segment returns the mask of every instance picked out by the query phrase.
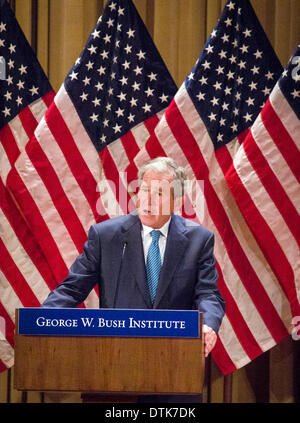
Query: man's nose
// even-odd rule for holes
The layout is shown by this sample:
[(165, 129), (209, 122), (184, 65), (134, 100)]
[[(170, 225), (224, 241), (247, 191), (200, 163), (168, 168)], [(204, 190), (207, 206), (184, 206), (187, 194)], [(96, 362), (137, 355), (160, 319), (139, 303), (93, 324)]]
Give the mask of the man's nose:
[(149, 198), (150, 204), (157, 204), (158, 202), (159, 196), (157, 192), (150, 192), (149, 194)]

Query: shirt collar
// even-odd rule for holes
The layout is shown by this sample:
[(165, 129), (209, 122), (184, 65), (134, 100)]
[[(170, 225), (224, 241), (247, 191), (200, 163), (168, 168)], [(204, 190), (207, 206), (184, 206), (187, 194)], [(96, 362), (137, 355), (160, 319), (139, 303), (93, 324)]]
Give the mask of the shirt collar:
[[(164, 235), (166, 238), (168, 234), (169, 225), (171, 220), (171, 216), (168, 221), (160, 228), (158, 230), (162, 233), (160, 234)], [(150, 234), (151, 231), (155, 229), (153, 228), (142, 224), (143, 231), (143, 235), (144, 237), (149, 234)]]

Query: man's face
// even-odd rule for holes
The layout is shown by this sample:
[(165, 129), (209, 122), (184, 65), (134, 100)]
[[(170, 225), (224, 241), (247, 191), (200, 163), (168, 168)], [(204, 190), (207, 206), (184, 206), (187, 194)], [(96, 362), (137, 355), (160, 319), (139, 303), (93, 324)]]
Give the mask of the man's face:
[(174, 211), (174, 201), (172, 183), (174, 178), (168, 173), (159, 173), (149, 170), (145, 172), (143, 177), (138, 195), (138, 200), (137, 205), (139, 218), (144, 225), (157, 229), (161, 228), (169, 219)]

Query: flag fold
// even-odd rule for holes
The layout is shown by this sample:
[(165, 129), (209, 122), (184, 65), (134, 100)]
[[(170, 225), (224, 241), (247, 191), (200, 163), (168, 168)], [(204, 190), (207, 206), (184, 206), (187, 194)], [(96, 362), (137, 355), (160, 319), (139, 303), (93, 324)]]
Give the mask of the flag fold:
[[(9, 175), (7, 183), (30, 227), (57, 280), (62, 282), (77, 255), (81, 253), (91, 225), (114, 216), (127, 213), (129, 206), (134, 207), (134, 193), (128, 193), (125, 169), (142, 147), (158, 122), (161, 115), (172, 99), (177, 89), (150, 36), (131, 0), (109, 0), (85, 46), (35, 131), (24, 151), (15, 164), (15, 168)], [(98, 292), (93, 290), (84, 305), (98, 307)]]
[[(261, 243), (252, 231), (238, 205), (225, 177), (250, 130), (282, 72), (282, 67), (267, 38), (248, 0), (239, 0), (226, 2), (222, 16), (208, 39), (196, 64), (177, 93), (152, 135), (135, 159), (135, 166), (138, 167), (150, 158), (162, 155), (170, 156), (186, 169), (189, 180), (194, 181), (185, 201), (191, 206), (183, 210), (183, 215), (193, 218), (215, 233), (215, 253), (219, 278), (218, 286), (226, 302), (226, 313), (219, 332), (217, 344), (212, 353), (213, 357), (223, 374), (227, 374), (243, 366), (276, 344), (288, 335), (292, 317), (288, 292), (295, 293), (293, 278), (282, 283), (278, 276), (286, 271), (273, 268)], [(251, 183), (252, 173), (244, 172), (245, 181)], [(257, 231), (265, 231), (257, 221)], [(286, 275), (292, 276), (290, 266)], [(296, 231), (296, 222), (290, 224)], [(191, 208), (196, 213), (192, 217)], [(284, 260), (283, 267), (289, 264)]]
[(26, 150), (29, 140), (55, 94), (36, 57), (17, 22), (13, 13), (6, 0), (0, 3), (0, 152), (0, 371), (4, 371), (13, 365), (14, 329), (15, 309), (24, 306), (38, 306), (45, 296), (56, 286), (57, 282), (48, 263), (40, 249), (28, 222), (8, 189), (8, 183), (9, 175), (14, 171), (17, 160)]

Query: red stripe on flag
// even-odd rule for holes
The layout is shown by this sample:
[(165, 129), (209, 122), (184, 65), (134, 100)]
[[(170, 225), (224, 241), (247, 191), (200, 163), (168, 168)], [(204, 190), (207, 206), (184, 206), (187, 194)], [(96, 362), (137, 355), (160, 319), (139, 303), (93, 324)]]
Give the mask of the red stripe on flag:
[(5, 245), (0, 238), (0, 247), (1, 263), (0, 261), (1, 270), (5, 276), (8, 281), (13, 281), (13, 289), (16, 293), (23, 305), (30, 307), (39, 307), (40, 303), (35, 295), (29, 286), (7, 250)]
[[(300, 240), (300, 236), (299, 215), (293, 204), (286, 193), (277, 177), (273, 172), (266, 159), (257, 145), (252, 133), (250, 131), (249, 137), (243, 145), (244, 150), (247, 157), (252, 166), (269, 195), (280, 212), (288, 227), (295, 237), (296, 240)], [(300, 162), (300, 156), (299, 158), (299, 164)]]
[(49, 107), (54, 99), (54, 98), (56, 94), (54, 90), (52, 90), (50, 91), (42, 97), (42, 99), (47, 107), (48, 109)]
[(44, 257), (40, 252), (40, 248), (32, 234), (27, 224), (17, 208), (8, 191), (0, 178), (0, 186), (1, 208), (22, 246), (40, 273), (50, 289), (54, 289), (56, 287), (57, 283)]
[[(148, 154), (151, 159), (157, 157), (166, 155), (159, 142), (156, 137), (155, 133), (152, 133), (145, 145), (145, 148)], [(134, 161), (132, 161), (126, 170), (129, 183), (136, 179), (138, 176), (138, 169)]]
[[(134, 162), (134, 157), (138, 154), (140, 150), (135, 138), (131, 131), (128, 132), (128, 133), (123, 136), (122, 135), (121, 141), (128, 157), (129, 163), (130, 163), (126, 169), (127, 179), (127, 183), (129, 184), (133, 182), (133, 181), (137, 179), (138, 171), (138, 170)], [(133, 188), (132, 185), (131, 188)]]
[[(128, 182), (129, 183), (137, 179), (138, 175), (138, 170), (134, 161), (135, 156), (139, 153), (139, 147), (134, 137), (130, 142), (130, 138), (123, 144), (128, 156), (129, 161), (130, 163), (126, 169)], [(159, 121), (158, 115), (154, 115), (149, 118), (143, 122), (149, 133), (149, 139), (151, 136), (155, 137), (154, 132), (155, 128)], [(164, 153), (160, 154), (156, 153), (155, 156), (161, 155), (165, 155)], [(150, 153), (152, 154), (152, 144)], [(130, 144), (132, 141), (133, 147)], [(146, 145), (146, 150), (147, 148), (147, 142)], [(123, 142), (124, 137), (122, 137)]]
[(215, 155), (218, 162), (224, 174), (225, 174), (232, 164), (232, 157), (230, 154), (226, 145), (224, 145), (217, 150), (215, 151)]
[(82, 252), (82, 247), (87, 238), (86, 233), (73, 207), (63, 189), (60, 181), (50, 162), (35, 137), (33, 137), (26, 147), (27, 154), (48, 191), (50, 196), (70, 235), (79, 252)]
[(300, 174), (299, 169), (300, 157), (300, 153), (295, 143), (281, 121), (279, 116), (277, 115), (272, 106), (269, 99), (268, 99), (261, 113), (261, 118), (266, 128), (273, 140), (279, 150), (288, 164), (293, 173), (297, 179), (300, 184)]
[(213, 188), (209, 179), (209, 170), (195, 139), (177, 107), (174, 101), (169, 107), (170, 113), (166, 115), (169, 126), (192, 168), (197, 180), (205, 180), (205, 195), (208, 208), (210, 214), (226, 247), (229, 257), (246, 289), (252, 299), (274, 339), (278, 342), (286, 335), (287, 331), (284, 325), (260, 281), (257, 276), (239, 242), (233, 230), (229, 220), (220, 201)]
[[(106, 148), (99, 153), (100, 159), (103, 165), (103, 169), (105, 174), (106, 180), (110, 185), (112, 190), (115, 195), (116, 200), (119, 204), (120, 208), (124, 214), (128, 214), (128, 207), (130, 199), (129, 193), (128, 193), (127, 189), (122, 182), (119, 175), (120, 171), (116, 166), (114, 161), (110, 153), (108, 148)], [(126, 201), (121, 201), (124, 199)]]
[(166, 154), (161, 145), (155, 134), (156, 133), (153, 133), (147, 142), (145, 148), (146, 146), (146, 150), (149, 155), (150, 158), (152, 159), (156, 157), (165, 156)]
[(234, 372), (237, 368), (231, 359), (224, 347), (219, 337), (218, 336), (215, 346), (212, 351), (212, 356), (215, 361), (223, 374), (224, 375)]
[[(150, 158), (152, 159), (156, 157), (165, 156), (166, 154), (159, 141), (156, 136), (155, 131), (154, 131), (149, 138), (145, 145), (146, 150)], [(176, 104), (174, 99), (173, 99), (170, 104), (165, 113), (166, 120), (168, 120), (168, 118), (172, 118), (172, 109), (174, 104)]]
[[(20, 111), (19, 115), (18, 115), (26, 133), (29, 139), (30, 139), (34, 136), (34, 132), (39, 122), (36, 119), (30, 108), (30, 106), (26, 106), (23, 110)], [(52, 90), (39, 100), (43, 100), (47, 108), (50, 106), (55, 96), (55, 92)]]
[(5, 322), (5, 328), (1, 327), (1, 329), (4, 329), (5, 333), (3, 334), (8, 342), (12, 347), (14, 347), (15, 331), (15, 326), (13, 321), (10, 317), (3, 305), (1, 301), (0, 304), (0, 316), (4, 318)]
[(62, 280), (67, 274), (68, 270), (63, 260), (58, 247), (55, 242), (36, 204), (32, 198), (30, 193), (15, 169), (12, 169), (7, 178), (7, 184), (13, 193), (25, 216), (31, 223), (31, 229), (46, 255), (49, 264), (57, 280)]
[[(257, 242), (268, 261), (282, 288), (291, 304), (292, 312), (298, 315), (300, 311), (295, 288), (293, 271), (275, 236), (257, 208), (248, 192), (245, 188), (233, 165), (227, 173), (226, 178), (228, 184), (235, 197), (239, 207), (248, 225), (251, 229)], [(258, 291), (256, 296), (259, 296)]]
[(12, 167), (20, 154), (20, 151), (16, 141), (12, 132), (9, 126), (10, 125), (5, 125), (4, 127), (0, 129), (0, 141), (5, 151), (11, 165)]
[[(132, 181), (137, 180), (138, 176), (138, 170), (136, 165), (134, 161), (132, 161), (128, 166), (126, 169), (128, 183), (129, 185)], [(135, 190), (135, 187), (134, 188)]]
[(245, 351), (251, 360), (263, 353), (263, 350), (262, 350), (254, 337), (238, 307), (232, 295), (223, 278), (222, 272), (218, 262), (216, 266), (219, 274), (218, 287), (223, 297), (226, 298), (226, 314), (237, 337), (237, 338)]
[[(229, 149), (227, 145), (224, 145), (217, 150), (215, 151), (215, 155), (222, 170), (224, 174), (225, 176), (225, 174), (230, 167), (232, 163), (232, 157), (230, 153)], [(236, 138), (240, 145), (243, 142), (249, 132), (249, 129), (245, 129), (242, 133), (239, 134), (237, 138)], [(235, 143), (235, 140), (231, 141)]]
[(76, 180), (87, 200), (90, 206), (96, 221), (98, 216), (96, 209), (96, 205), (100, 195), (97, 192), (97, 183), (89, 169), (87, 164), (84, 160), (75, 142), (69, 129), (61, 115), (55, 103), (52, 103), (45, 115), (45, 119), (50, 130), (61, 150)]
[(121, 137), (121, 141), (128, 158), (129, 162), (132, 162), (134, 158), (138, 153), (139, 151), (139, 147), (136, 141), (134, 136), (131, 131), (128, 131), (125, 135)]
[(34, 131), (38, 124), (38, 123), (35, 117), (29, 107), (25, 107), (18, 115), (19, 117), (23, 127), (29, 139), (34, 135)]
[(7, 367), (1, 359), (0, 360), (0, 373), (1, 373), (7, 370), (8, 368)]
[(250, 130), (250, 128), (248, 128), (246, 129), (237, 136), (237, 140), (238, 140), (240, 145), (241, 145), (247, 136)]
[(150, 135), (154, 132), (155, 128), (157, 125), (159, 121), (159, 119), (157, 115), (155, 114), (144, 121), (143, 123), (148, 130), (148, 131)]

